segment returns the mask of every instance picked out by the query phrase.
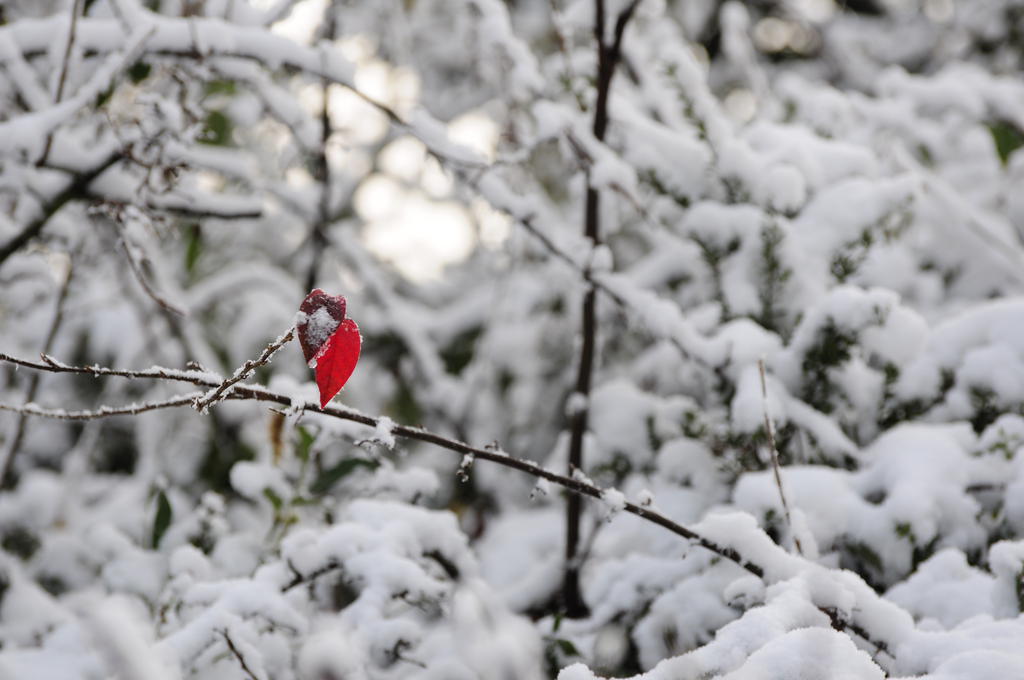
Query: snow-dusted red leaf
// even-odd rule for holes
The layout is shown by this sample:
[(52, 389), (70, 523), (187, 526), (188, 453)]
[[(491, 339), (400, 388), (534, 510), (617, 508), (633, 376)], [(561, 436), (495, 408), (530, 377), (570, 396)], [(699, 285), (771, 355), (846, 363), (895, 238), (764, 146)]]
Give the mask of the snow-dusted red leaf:
[(300, 306), (301, 318), (297, 324), (297, 333), (307, 364), (314, 369), (317, 383), (320, 391), (321, 407), (325, 406), (345, 384), (353, 372), (359, 357), (361, 341), (358, 327), (354, 321), (345, 318), (347, 303), (343, 296), (332, 296), (319, 289), (315, 289), (308, 295)]
[(300, 311), (304, 315), (297, 325), (298, 336), (306, 362), (312, 366), (313, 359), (328, 339), (335, 331), (344, 319), (346, 311), (346, 299), (342, 296), (331, 296), (320, 289), (316, 289), (309, 293), (300, 306)]
[(361, 338), (357, 324), (352, 319), (344, 319), (315, 356), (315, 374), (320, 393), (321, 406), (323, 409), (345, 384), (353, 372), (359, 357), (361, 346)]

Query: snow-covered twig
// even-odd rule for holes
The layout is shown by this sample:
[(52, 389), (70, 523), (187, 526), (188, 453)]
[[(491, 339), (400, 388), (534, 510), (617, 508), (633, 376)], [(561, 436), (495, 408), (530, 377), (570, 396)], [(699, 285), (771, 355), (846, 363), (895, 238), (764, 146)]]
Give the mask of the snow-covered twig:
[(762, 396), (764, 426), (769, 445), (774, 478), (779, 495), (787, 528), (792, 536), (795, 548), (800, 555), (804, 554), (800, 540), (793, 529), (790, 509), (786, 496), (781, 475), (778, 451), (775, 433), (775, 427), (769, 413), (766, 374), (764, 358), (759, 358), (758, 366)]
[(231, 377), (225, 380), (214, 389), (196, 399), (193, 403), (193, 407), (198, 411), (205, 413), (211, 405), (215, 404), (227, 398), (229, 389), (237, 383), (247, 378), (256, 369), (269, 363), (274, 354), (294, 338), (295, 327), (293, 326), (284, 333), (265, 347), (259, 358), (247, 360), (243, 365), (239, 367)]
[[(393, 436), (428, 443), (464, 456), (472, 454), (476, 460), (487, 460), (554, 483), (578, 494), (598, 499), (605, 493), (604, 489), (591, 482), (553, 472), (531, 461), (511, 456), (497, 448), (476, 447), (464, 442), (437, 434), (424, 428), (393, 424), (390, 429)], [(218, 388), (225, 383), (208, 373), (160, 367), (142, 370), (124, 370), (98, 366), (70, 366), (46, 356), (41, 364), (0, 353), (0, 361), (32, 369), (61, 373), (115, 376), (138, 379), (172, 380)], [(765, 572), (760, 566), (748, 561), (731, 548), (717, 544), (688, 528), (649, 508), (627, 502), (622, 510), (646, 519), (723, 557), (735, 562), (751, 573), (760, 576)], [(294, 397), (261, 386), (245, 384), (232, 387), (230, 398), (270, 402), (293, 407)], [(383, 417), (375, 417), (346, 407), (336, 406), (321, 407), (314, 401), (303, 404), (304, 410), (350, 421), (377, 428)], [(0, 405), (0, 410), (24, 411), (31, 415), (63, 419), (73, 412), (43, 409), (35, 405), (21, 406)], [(153, 402), (147, 410), (192, 404), (203, 393), (193, 393), (162, 402)], [(104, 407), (95, 411), (81, 412), (91, 418), (126, 414), (126, 409)]]
[[(144, 51), (146, 42), (154, 35), (155, 29), (151, 27), (141, 27), (125, 40), (123, 50), (119, 53), (110, 55), (73, 97), (41, 111), (34, 111), (0, 123), (0, 151), (7, 154), (19, 151), (32, 151), (41, 135), (52, 135), (58, 128), (76, 115), (83, 108), (93, 103), (98, 95), (111, 86), (120, 76)], [(40, 162), (46, 160), (40, 155)]]
[[(236, 220), (257, 219), (263, 215), (263, 210), (259, 206), (251, 205), (246, 205), (244, 201), (232, 201), (238, 205), (232, 205), (223, 200), (224, 196), (220, 196), (221, 202), (204, 205), (199, 195), (182, 196), (172, 193), (156, 196), (147, 196), (143, 198), (145, 207), (151, 210), (172, 214), (193, 219), (213, 218), (223, 220)], [(88, 187), (84, 192), (84, 197), (101, 201), (110, 199), (109, 195)]]
[(72, 200), (82, 195), (95, 180), (123, 157), (121, 151), (117, 150), (104, 157), (93, 167), (74, 175), (65, 187), (51, 198), (49, 202), (43, 205), (39, 215), (28, 223), (21, 231), (0, 248), (0, 264), (30, 241), (37, 236), (50, 219), (65, 205)]
[[(422, 428), (395, 424), (389, 428), (393, 436), (428, 443), (462, 456), (471, 455), (478, 460), (486, 460), (558, 485), (575, 494), (600, 500), (606, 496), (607, 490), (585, 479), (553, 472), (534, 462), (511, 456), (499, 449), (475, 446)], [(95, 366), (70, 366), (44, 356), (45, 363), (32, 362), (0, 353), (0, 361), (38, 370), (79, 374), (119, 376), (129, 378), (184, 381), (197, 385), (216, 387), (223, 383), (210, 374), (197, 371), (183, 371), (162, 367), (134, 371)], [(620, 509), (660, 526), (692, 543), (734, 563), (755, 576), (764, 577), (766, 573), (764, 566), (749, 559), (734, 548), (718, 542), (673, 520), (648, 506), (626, 501)], [(139, 413), (144, 411), (192, 404), (199, 392), (164, 401), (124, 408), (103, 407), (91, 412), (69, 412), (43, 409), (33, 405), (19, 407), (0, 405), (0, 409), (59, 419), (86, 419)], [(880, 652), (890, 654), (892, 646), (876, 638), (865, 628), (830, 607), (820, 607), (835, 629), (860, 636)], [(234, 386), (228, 397), (235, 399), (271, 402), (286, 406), (295, 406), (293, 397), (261, 386), (244, 384)], [(312, 401), (302, 405), (306, 412), (317, 413), (377, 428), (382, 419), (342, 406), (321, 407)], [(286, 586), (286, 590), (315, 578), (314, 574), (303, 575), (296, 573), (296, 578)]]
[[(71, 54), (74, 46), (78, 17), (82, 10), (82, 0), (74, 0), (71, 7), (71, 17), (68, 36), (54, 100), (54, 104), (59, 104), (62, 100)], [(46, 138), (42, 155), (37, 164), (41, 166), (45, 164), (52, 146), (53, 132), (51, 131)]]
[(228, 649), (240, 665), (244, 673), (252, 680), (261, 680), (261, 677), (256, 675), (249, 666), (245, 658), (232, 639), (227, 629), (220, 630), (220, 632), (225, 641)]
[(135, 403), (118, 407), (102, 406), (94, 410), (69, 411), (62, 409), (45, 409), (33, 403), (19, 405), (0, 404), (0, 411), (7, 411), (25, 415), (43, 417), (53, 419), (79, 421), (91, 420), (121, 415), (137, 415), (144, 412), (188, 405), (204, 393), (193, 392), (165, 400), (152, 402)]
[(134, 277), (144, 291), (154, 303), (167, 312), (180, 316), (187, 316), (186, 311), (170, 301), (153, 287), (147, 278), (140, 257), (136, 254), (135, 249), (129, 242), (126, 230), (119, 219), (111, 219), (120, 234), (120, 243)]
[[(20, 413), (14, 433), (10, 438), (3, 461), (0, 465), (0, 489), (6, 488), (13, 470), (14, 462), (21, 445), (27, 426), (27, 419), (30, 414)], [(64, 280), (57, 297), (54, 315), (44, 343), (44, 353), (51, 351), (55, 339), (64, 317), (64, 304), (69, 290), (73, 272), (72, 264), (69, 260)], [(34, 399), (38, 388), (40, 377), (40, 373), (33, 373), (29, 381), (29, 385), (25, 397), (26, 402), (31, 403)]]
[(288, 564), (294, 575), (292, 579), (281, 587), (282, 592), (287, 592), (301, 585), (312, 582), (324, 575), (342, 567), (341, 563), (334, 560), (329, 560), (326, 564), (319, 568), (305, 574), (298, 571), (293, 565)]

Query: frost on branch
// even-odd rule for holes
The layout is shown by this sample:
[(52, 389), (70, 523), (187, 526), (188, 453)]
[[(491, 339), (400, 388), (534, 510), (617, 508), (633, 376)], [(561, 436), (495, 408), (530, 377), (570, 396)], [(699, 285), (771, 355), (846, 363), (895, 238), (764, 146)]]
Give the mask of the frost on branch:
[[(6, 2), (0, 15), (0, 676), (75, 678), (644, 678), (844, 677), (997, 680), (1024, 676), (1021, 580), (1024, 573), (1024, 251), (1024, 94), (1019, 0), (966, 3), (739, 3), (612, 0), (571, 2), (99, 2)], [(321, 401), (307, 362), (320, 369), (351, 312), (363, 354), (340, 399)], [(576, 549), (566, 556), (567, 495), (583, 492)], [(562, 581), (575, 572), (583, 606), (568, 611)], [(345, 308), (333, 294), (294, 313), (310, 290), (345, 292)], [(583, 455), (566, 474), (573, 440)], [(584, 346), (593, 366), (580, 376)]]

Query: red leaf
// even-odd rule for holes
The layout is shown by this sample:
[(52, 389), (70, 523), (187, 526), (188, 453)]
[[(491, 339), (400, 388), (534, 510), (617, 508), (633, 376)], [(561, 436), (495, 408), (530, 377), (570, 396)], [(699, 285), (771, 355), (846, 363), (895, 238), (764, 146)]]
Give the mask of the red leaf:
[(345, 319), (323, 345), (314, 357), (316, 379), (320, 392), (321, 409), (331, 400), (345, 384), (353, 372), (359, 357), (361, 345), (361, 338), (357, 324), (352, 319)]
[(297, 324), (298, 338), (308, 365), (315, 370), (316, 380), (319, 388), (322, 408), (337, 394), (352, 374), (359, 357), (361, 342), (358, 326), (350, 319), (345, 319), (346, 301), (343, 296), (332, 296), (319, 289), (314, 289), (300, 305), (301, 319)]
[(300, 307), (300, 311), (304, 315), (297, 325), (298, 336), (306, 362), (311, 365), (312, 360), (345, 318), (346, 306), (346, 299), (342, 296), (332, 296), (319, 289), (315, 289), (305, 298)]

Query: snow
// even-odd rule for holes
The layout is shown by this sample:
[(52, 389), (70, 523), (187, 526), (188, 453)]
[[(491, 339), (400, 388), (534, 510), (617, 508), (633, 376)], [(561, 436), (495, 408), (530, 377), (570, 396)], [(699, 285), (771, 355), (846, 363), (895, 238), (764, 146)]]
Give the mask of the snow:
[(916, 619), (932, 619), (946, 629), (950, 629), (975, 616), (990, 613), (995, 599), (995, 580), (991, 575), (968, 565), (965, 555), (958, 549), (948, 548), (937, 553), (922, 564), (910, 578), (887, 590), (886, 597), (915, 615)]
[(325, 306), (322, 306), (306, 318), (304, 324), (304, 331), (308, 338), (309, 344), (314, 347), (321, 347), (340, 325), (340, 320), (333, 317)]
[(87, 616), (87, 624), (97, 645), (106, 658), (108, 666), (117, 674), (127, 677), (144, 677), (156, 680), (174, 680), (178, 675), (167, 662), (154, 652), (152, 640), (145, 637), (146, 627), (141, 618), (130, 604), (122, 599), (113, 599), (94, 604)]
[(622, 492), (615, 489), (606, 489), (602, 491), (600, 500), (604, 506), (606, 513), (606, 519), (610, 520), (617, 514), (624, 510), (626, 506), (626, 497)]
[[(1024, 293), (1021, 186), (1024, 152), (1011, 149), (1024, 125), (1024, 95), (1009, 17), (1019, 0), (993, 0), (953, 13), (942, 2), (876, 17), (801, 0), (781, 19), (756, 4), (639, 2), (625, 30), (601, 141), (595, 138), (594, 3), (371, 3), (252, 3), (211, 0), (178, 17), (179, 3), (93, 3), (76, 24), (75, 43), (63, 68), (71, 17), (52, 3), (7, 3), (0, 38), (0, 351), (0, 460), (14, 465), (0, 500), (0, 677), (345, 678), (786, 678), (981, 680), (1024, 677), (1020, 583), (1024, 560)], [(346, 405), (314, 413), (316, 387), (293, 342), (210, 415), (176, 407), (212, 390), (286, 327), (303, 326), (322, 345), (338, 326), (326, 311), (295, 315), (302, 294), (314, 287), (345, 290), (366, 340)], [(572, 477), (595, 487), (583, 501), (576, 559), (587, 616), (563, 616), (559, 604), (566, 559), (565, 471), (573, 416), (587, 413), (582, 460)], [(596, 352), (588, 390), (577, 391), (581, 297), (597, 293)], [(465, 452), (469, 444), (547, 470), (541, 481)], [(588, 189), (599, 193), (599, 239), (581, 234)], [(630, 0), (606, 1), (606, 40)], [(774, 435), (788, 508), (771, 464), (765, 427)], [(420, 428), (434, 444), (410, 437), (395, 451), (397, 429)], [(395, 252), (435, 278), (414, 279)], [(46, 372), (14, 359), (44, 354)], [(114, 416), (71, 424), (68, 416)], [(94, 375), (61, 376), (78, 365)], [(160, 299), (189, 312), (179, 319)]]
[(350, 641), (354, 634), (353, 631), (327, 629), (311, 636), (304, 644), (300, 652), (298, 661), (299, 675), (304, 680), (316, 680), (326, 677), (343, 677), (358, 680), (365, 678), (365, 661), (358, 649)]
[(753, 653), (741, 667), (723, 676), (723, 680), (755, 680), (776, 674), (792, 678), (831, 678), (835, 680), (879, 680), (886, 675), (864, 651), (859, 650), (848, 637), (829, 630), (811, 628), (791, 631)]
[(271, 490), (278, 498), (286, 498), (290, 496), (290, 487), (281, 469), (267, 463), (243, 462), (236, 463), (231, 469), (231, 484), (235, 490), (250, 500), (263, 500), (265, 490)]
[(374, 430), (374, 438), (388, 449), (393, 449), (396, 441), (393, 431), (395, 424), (393, 420), (385, 416), (378, 417)]

